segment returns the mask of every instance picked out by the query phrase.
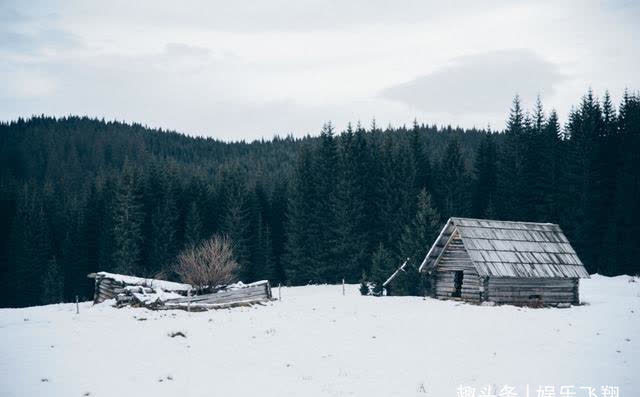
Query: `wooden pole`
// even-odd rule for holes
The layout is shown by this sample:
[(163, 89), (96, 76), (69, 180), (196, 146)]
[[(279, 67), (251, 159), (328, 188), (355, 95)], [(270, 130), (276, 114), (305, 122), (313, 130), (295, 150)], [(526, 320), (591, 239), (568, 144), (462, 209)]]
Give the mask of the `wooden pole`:
[[(187, 303), (187, 311), (190, 312), (190, 308), (191, 300), (189, 299)], [(191, 289), (188, 289), (187, 292), (187, 298), (190, 298), (191, 293)]]
[(342, 293), (344, 297), (345, 294), (345, 281), (343, 277), (342, 282)]
[(77, 295), (75, 296), (76, 300), (76, 314), (79, 314), (79, 300)]
[(278, 289), (278, 300), (281, 301), (281, 285), (279, 282)]

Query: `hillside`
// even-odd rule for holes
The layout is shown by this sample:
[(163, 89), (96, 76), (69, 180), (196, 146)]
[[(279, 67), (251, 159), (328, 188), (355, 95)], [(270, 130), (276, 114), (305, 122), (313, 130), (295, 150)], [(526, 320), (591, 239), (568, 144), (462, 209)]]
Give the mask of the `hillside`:
[[(539, 386), (553, 386), (574, 385), (577, 393), (585, 393), (579, 387), (595, 386), (600, 397), (600, 386), (619, 386), (621, 396), (632, 396), (640, 387), (636, 369), (640, 366), (640, 279), (623, 276), (610, 278), (597, 275), (580, 283), (583, 305), (566, 309), (532, 309), (509, 306), (487, 307), (415, 297), (360, 297), (357, 285), (348, 285), (346, 297), (342, 295), (340, 286), (317, 286), (282, 288), (282, 299), (261, 307), (190, 313), (180, 311), (158, 312), (130, 308), (114, 309), (107, 302), (94, 306), (89, 302), (80, 303), (80, 314), (76, 316), (74, 303), (0, 311), (0, 378), (13, 381), (2, 386), (3, 395), (92, 396), (116, 395), (193, 396), (232, 395), (293, 396), (307, 395), (426, 396), (454, 396), (459, 385), (477, 387), (477, 393), (488, 384), (513, 386), (523, 396), (527, 383), (533, 396)], [(178, 331), (187, 337), (171, 337), (167, 334)]]
[[(350, 126), (344, 131), (336, 131), (327, 123), (317, 136), (298, 139), (290, 137), (250, 142), (223, 142), (115, 122), (77, 117), (56, 119), (44, 116), (0, 124), (0, 307), (17, 307), (89, 298), (92, 286), (85, 274), (97, 271), (175, 279), (174, 264), (180, 250), (218, 234), (228, 235), (234, 243), (236, 260), (241, 264), (239, 278), (246, 282), (262, 279), (295, 286), (311, 283), (359, 282), (362, 277), (375, 281), (387, 276), (406, 257), (415, 268), (445, 221), (451, 216), (559, 223), (589, 272), (611, 275), (640, 273), (637, 260), (640, 255), (640, 157), (640, 98), (628, 92), (617, 107), (606, 94), (601, 100), (589, 91), (563, 124), (554, 111), (546, 112), (540, 103), (528, 113), (516, 98), (508, 115), (505, 131), (467, 130), (416, 123), (411, 127)], [(406, 287), (406, 294), (417, 293)]]

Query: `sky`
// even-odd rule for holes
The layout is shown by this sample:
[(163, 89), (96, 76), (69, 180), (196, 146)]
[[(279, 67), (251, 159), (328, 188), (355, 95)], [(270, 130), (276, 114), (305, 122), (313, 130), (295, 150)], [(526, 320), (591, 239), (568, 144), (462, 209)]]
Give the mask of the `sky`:
[(81, 115), (130, 122), (225, 140), (249, 140), (288, 135), (317, 135), (325, 122), (331, 121), (339, 131), (351, 122), (369, 126), (374, 118), (379, 126), (419, 123), (502, 129), (514, 95), (519, 94), (526, 108), (531, 108), (539, 95), (546, 109), (556, 108), (562, 120), (590, 87), (599, 97), (608, 89), (617, 103), (626, 89), (640, 90), (640, 1), (471, 1), (381, 0), (153, 1), (110, 0), (26, 1), (0, 0), (0, 121), (40, 114), (60, 116)]

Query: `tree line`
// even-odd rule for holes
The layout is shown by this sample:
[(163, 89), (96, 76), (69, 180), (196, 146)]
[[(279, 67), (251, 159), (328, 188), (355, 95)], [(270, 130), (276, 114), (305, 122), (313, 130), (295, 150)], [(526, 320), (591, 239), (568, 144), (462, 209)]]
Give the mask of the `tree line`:
[(380, 128), (373, 121), (370, 126), (350, 125), (339, 134), (327, 123), (316, 137), (294, 138), (290, 136), (250, 142), (223, 142), (208, 138), (193, 138), (171, 131), (155, 130), (139, 125), (77, 117), (56, 118), (40, 116), (0, 124), (0, 306), (26, 306), (91, 297), (93, 287), (86, 275), (99, 270), (176, 280), (175, 263), (180, 251), (216, 234), (227, 235), (233, 242), (241, 280), (248, 282), (260, 279), (291, 285), (384, 279), (408, 257), (410, 267), (418, 266), (445, 221), (452, 216), (560, 223), (589, 271), (610, 275), (639, 273), (640, 237), (640, 95), (626, 92), (617, 107), (606, 93), (601, 99), (589, 91), (562, 124), (555, 111), (546, 112), (539, 99), (532, 111), (525, 111), (516, 96), (504, 131), (442, 127), (417, 123), (410, 126)]

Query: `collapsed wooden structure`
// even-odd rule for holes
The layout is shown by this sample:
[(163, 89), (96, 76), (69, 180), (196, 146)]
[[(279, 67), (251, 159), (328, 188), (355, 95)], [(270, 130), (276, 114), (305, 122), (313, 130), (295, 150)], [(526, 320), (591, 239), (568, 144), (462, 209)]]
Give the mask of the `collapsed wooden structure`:
[(211, 288), (205, 293), (198, 291), (190, 285), (154, 279), (148, 279), (104, 272), (90, 273), (88, 277), (95, 279), (94, 304), (103, 302), (109, 299), (115, 299), (116, 306), (120, 307), (129, 305), (144, 307), (156, 310), (178, 309), (198, 311), (258, 304), (273, 299), (269, 282), (265, 280), (247, 284), (241, 282)]
[(532, 306), (567, 305), (579, 303), (579, 279), (590, 277), (587, 271), (558, 225), (547, 223), (517, 222), (462, 218), (450, 218), (431, 247), (419, 268), (420, 272), (430, 278), (434, 297), (442, 299), (456, 299), (478, 303), (485, 302)]
[(87, 277), (95, 279), (94, 304), (102, 302), (106, 300), (115, 298), (120, 294), (126, 293), (128, 287), (142, 287), (148, 289), (162, 289), (163, 291), (177, 293), (186, 296), (188, 291), (192, 290), (192, 286), (188, 284), (184, 284), (162, 280), (142, 278), (138, 277), (105, 272), (99, 272), (95, 273), (90, 273)]

